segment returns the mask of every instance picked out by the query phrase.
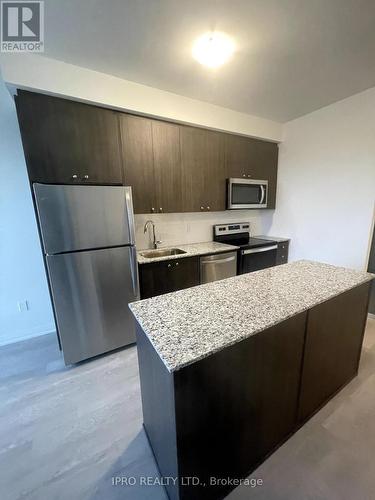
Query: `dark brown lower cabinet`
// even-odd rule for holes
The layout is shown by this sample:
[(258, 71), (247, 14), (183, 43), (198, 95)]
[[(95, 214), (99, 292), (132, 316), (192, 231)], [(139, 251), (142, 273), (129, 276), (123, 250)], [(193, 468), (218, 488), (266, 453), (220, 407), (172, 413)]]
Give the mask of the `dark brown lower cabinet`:
[(289, 241), (282, 241), (284, 242), (279, 242), (278, 245), (276, 257), (276, 263), (277, 265), (284, 264), (288, 262), (289, 246)]
[(307, 327), (306, 340), (301, 386), (301, 395), (299, 409), (299, 421), (304, 421), (313, 414), (345, 384), (357, 374), (368, 306), (369, 284), (364, 284), (310, 309)]
[(174, 372), (170, 373), (138, 324), (137, 341), (143, 410), (144, 426), (162, 477), (178, 477), (177, 484), (170, 481), (166, 488), (170, 500), (211, 499), (222, 499), (234, 488), (233, 484), (218, 481), (245, 478), (285, 440), (300, 427), (301, 421), (309, 417), (357, 373), (367, 312), (370, 283), (366, 283), (246, 339)]
[(198, 285), (200, 281), (199, 261), (199, 257), (190, 257), (188, 258), (170, 260), (147, 264), (143, 264), (139, 266), (139, 274), (141, 297), (143, 299), (162, 294)]
[[(219, 499), (233, 487), (210, 486), (211, 478), (244, 477), (281, 441), (291, 433), (295, 425), (299, 386), (299, 376), (303, 351), (306, 317), (304, 313), (171, 374), (167, 370), (142, 331), (138, 327), (137, 340), (140, 370), (144, 425), (155, 454), (162, 475), (172, 475), (178, 469), (181, 482), (179, 490), (172, 486), (167, 490), (171, 499)], [(202, 485), (188, 484), (188, 477), (198, 478)], [(158, 399), (151, 394), (160, 394)]]
[[(295, 425), (299, 386), (299, 378), (303, 349), (306, 314), (302, 314), (176, 372), (174, 378), (178, 461), (180, 474), (184, 477), (198, 477), (201, 483), (209, 485), (213, 478), (222, 479), (230, 477), (240, 478), (246, 476), (274, 447), (291, 433)], [(185, 485), (180, 488), (180, 499), (218, 499), (232, 487)]]

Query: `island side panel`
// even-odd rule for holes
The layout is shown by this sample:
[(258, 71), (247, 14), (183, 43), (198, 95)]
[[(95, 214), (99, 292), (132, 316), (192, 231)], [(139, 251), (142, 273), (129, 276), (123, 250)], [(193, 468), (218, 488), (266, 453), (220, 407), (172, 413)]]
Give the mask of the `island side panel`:
[(357, 375), (367, 315), (369, 297), (370, 281), (352, 289), (311, 309), (308, 314), (306, 341), (302, 377), (299, 410), (299, 419), (301, 424), (313, 414), (342, 387)]
[[(136, 334), (142, 403), (144, 428), (162, 476), (170, 478), (178, 478), (175, 420), (173, 375), (169, 372), (140, 326), (136, 321)], [(169, 498), (175, 500), (179, 500), (178, 485), (170, 481), (166, 487)]]
[(297, 420), (297, 408), (307, 313), (302, 313), (193, 364), (174, 372), (178, 459), (181, 478), (197, 475), (207, 487), (182, 484), (180, 490), (180, 500), (195, 498), (204, 499), (222, 499), (234, 486), (228, 485), (208, 487), (210, 477), (225, 478), (244, 478), (276, 447), (294, 431)]

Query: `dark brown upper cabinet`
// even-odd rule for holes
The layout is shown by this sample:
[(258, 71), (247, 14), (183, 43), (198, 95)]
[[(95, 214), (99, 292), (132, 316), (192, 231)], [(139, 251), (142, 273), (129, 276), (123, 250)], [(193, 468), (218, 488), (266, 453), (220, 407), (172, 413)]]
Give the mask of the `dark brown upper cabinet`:
[(227, 178), (246, 178), (260, 180), (268, 180), (268, 199), (267, 208), (275, 208), (276, 196), (277, 171), (278, 155), (278, 145), (275, 143), (259, 140), (247, 137), (225, 134), (226, 166)]
[(179, 139), (179, 127), (173, 124), (125, 114), (120, 114), (120, 125), (124, 166), (124, 181), (126, 185), (132, 186), (134, 209), (135, 213), (149, 213), (182, 212), (182, 198), (181, 169)]
[(21, 133), (30, 182), (65, 184), (99, 184), (128, 185), (132, 187), (135, 213), (169, 213), (209, 211), (222, 211), (226, 209), (226, 179), (231, 177), (269, 180), (268, 208), (275, 208), (277, 174), (278, 144), (241, 136), (132, 115), (86, 104), (36, 93), (19, 90), (16, 103)]
[(208, 130), (185, 126), (181, 126), (180, 131), (181, 156), (183, 187), (183, 209), (185, 212), (208, 211), (221, 211), (226, 209), (226, 183), (225, 160), (225, 146), (223, 134)]
[(122, 170), (117, 113), (111, 110), (54, 97), (19, 90), (16, 103), (22, 139), (30, 182), (57, 183), (122, 184)]
[(157, 205), (154, 176), (152, 140), (152, 120), (125, 114), (120, 114), (120, 124), (124, 173), (124, 184), (132, 187), (133, 204), (135, 213), (145, 213), (156, 212)]
[(164, 122), (153, 120), (152, 125), (153, 155), (157, 211), (161, 213), (166, 211), (170, 213), (183, 211), (182, 198), (183, 191), (181, 165), (180, 148), (180, 126)]

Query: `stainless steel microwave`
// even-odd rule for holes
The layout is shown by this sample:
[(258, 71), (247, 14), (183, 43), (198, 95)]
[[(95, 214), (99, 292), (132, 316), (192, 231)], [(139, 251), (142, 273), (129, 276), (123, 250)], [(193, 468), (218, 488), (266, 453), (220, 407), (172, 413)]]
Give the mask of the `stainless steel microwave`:
[(227, 209), (242, 209), (263, 208), (267, 208), (268, 188), (268, 180), (259, 180), (236, 178), (230, 178), (228, 181)]

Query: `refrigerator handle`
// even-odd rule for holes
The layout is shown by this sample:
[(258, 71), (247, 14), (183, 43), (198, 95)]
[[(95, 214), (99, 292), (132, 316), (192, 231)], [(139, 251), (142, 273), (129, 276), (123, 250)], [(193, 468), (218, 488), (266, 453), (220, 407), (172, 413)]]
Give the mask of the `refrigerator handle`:
[(138, 301), (140, 297), (139, 287), (138, 270), (137, 256), (136, 249), (135, 247), (134, 247), (130, 247), (130, 269), (132, 280), (133, 290), (134, 296)]
[(129, 230), (129, 232), (130, 244), (134, 245), (135, 243), (135, 231), (134, 214), (133, 209), (132, 194), (131, 187), (126, 185), (125, 190), (125, 200), (127, 215)]

